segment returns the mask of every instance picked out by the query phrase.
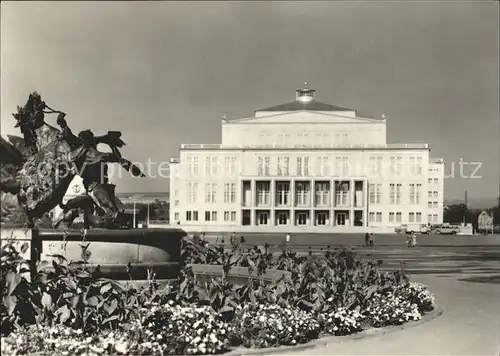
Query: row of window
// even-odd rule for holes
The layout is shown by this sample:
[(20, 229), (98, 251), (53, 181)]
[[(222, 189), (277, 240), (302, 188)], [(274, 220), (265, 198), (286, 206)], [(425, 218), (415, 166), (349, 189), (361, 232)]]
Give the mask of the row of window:
[[(308, 156), (296, 157), (296, 169), (295, 174), (299, 176), (318, 175), (329, 175), (334, 173), (343, 174), (354, 172), (363, 167), (359, 167), (360, 162), (350, 163), (348, 156), (338, 156), (334, 158), (327, 156), (320, 156), (315, 159), (314, 166), (310, 166), (312, 159)], [(401, 175), (404, 171), (405, 167), (409, 168), (409, 173), (415, 175), (420, 175), (422, 172), (422, 157), (410, 157), (410, 164), (403, 165), (403, 157), (397, 156), (390, 156), (390, 169), (392, 174), (397, 175)], [(217, 156), (205, 156), (205, 176), (216, 176), (222, 173), (219, 166), (221, 157)], [(290, 176), (290, 157), (282, 156), (284, 157), (276, 157), (276, 174), (279, 176)], [(263, 176), (267, 176), (271, 175), (271, 156), (260, 156), (257, 158), (258, 170), (258, 175)], [(224, 157), (224, 175), (232, 175), (237, 174), (239, 169), (236, 155), (231, 157)], [(382, 157), (371, 156), (367, 167), (371, 174), (380, 174), (384, 171)], [(200, 175), (200, 161), (199, 157), (193, 156), (187, 156), (186, 161), (188, 172), (192, 175)], [(429, 178), (429, 183), (431, 183), (432, 178)]]
[[(315, 185), (315, 194), (317, 204), (329, 205), (330, 193), (330, 182), (317, 182)], [(310, 193), (310, 182), (296, 182), (295, 187), (296, 200), (298, 204), (308, 204)], [(276, 193), (277, 203), (281, 205), (287, 205), (290, 194), (290, 182), (277, 182), (276, 187)], [(258, 203), (267, 204), (271, 193), (271, 186), (270, 182), (257, 182), (256, 186)], [(382, 204), (383, 190), (383, 184), (369, 184), (369, 204)], [(398, 205), (402, 204), (402, 184), (389, 184), (389, 203), (393, 205)], [(409, 204), (420, 204), (422, 195), (422, 184), (409, 183), (408, 185), (409, 191)], [(217, 203), (218, 183), (205, 183), (205, 203), (209, 204), (213, 204)], [(236, 183), (224, 183), (224, 193), (223, 202), (232, 204), (236, 203)], [(198, 182), (188, 182), (186, 189), (186, 201), (188, 204), (197, 203)], [(340, 183), (335, 190), (336, 196), (342, 201), (348, 198), (349, 194), (349, 185), (346, 183)], [(438, 191), (428, 191), (428, 197), (436, 199), (440, 196)], [(429, 201), (429, 207), (437, 207), (437, 201)], [(174, 206), (178, 206), (178, 201), (176, 198)]]
[[(218, 183), (205, 183), (205, 203), (212, 204), (217, 203), (217, 193)], [(186, 201), (188, 204), (197, 203), (198, 182), (187, 182), (186, 185)], [(236, 183), (223, 183), (224, 189), (224, 203), (236, 203)]]
[(439, 202), (437, 201), (429, 201), (428, 204), (428, 208), (432, 208), (434, 209), (439, 207)]
[[(219, 166), (220, 162), (218, 156), (206, 156), (205, 159), (205, 174), (209, 176), (212, 175), (214, 176), (219, 174)], [(238, 169), (237, 158), (235, 155), (230, 157), (224, 157), (224, 171), (223, 171), (225, 175), (233, 175), (238, 173)], [(189, 173), (193, 175), (198, 175), (200, 171), (199, 166), (199, 157), (193, 156), (186, 157), (186, 162), (188, 169)]]
[[(205, 213), (204, 217), (206, 222), (217, 222), (218, 220), (218, 212), (216, 211), (205, 211)], [(223, 217), (225, 222), (230, 222), (228, 221), (235, 222), (236, 220), (236, 211), (224, 211), (223, 213)], [(186, 221), (198, 221), (198, 211), (187, 211), (185, 212), (186, 216)], [(176, 212), (174, 215), (174, 220), (179, 221), (179, 213)]]
[[(402, 212), (388, 212), (388, 219), (389, 223), (402, 223)], [(422, 212), (409, 212), (408, 215), (408, 222), (413, 223), (422, 223)], [(373, 222), (382, 223), (382, 212), (369, 212), (369, 222)], [(438, 214), (428, 214), (428, 222), (438, 222)]]
[[(349, 157), (345, 156), (338, 156), (331, 160), (329, 156), (322, 156), (316, 157), (314, 167), (310, 167), (310, 161), (312, 161), (308, 155), (303, 157), (296, 157), (296, 169), (295, 174), (299, 176), (318, 175), (326, 176), (334, 173), (345, 174), (356, 171), (360, 168), (368, 168), (371, 174), (380, 174), (384, 171), (382, 157), (370, 157), (370, 161), (367, 167), (360, 166), (360, 161), (353, 164), (349, 162)], [(409, 168), (409, 173), (415, 175), (422, 175), (422, 157), (410, 157), (410, 165), (403, 165), (402, 161), (402, 157), (390, 157), (390, 165), (391, 173), (395, 175), (401, 175), (404, 171), (405, 166)], [(267, 176), (271, 175), (271, 156), (259, 156), (257, 159), (257, 174), (260, 176)], [(283, 156), (276, 159), (276, 175), (281, 176), (290, 176), (290, 157)]]

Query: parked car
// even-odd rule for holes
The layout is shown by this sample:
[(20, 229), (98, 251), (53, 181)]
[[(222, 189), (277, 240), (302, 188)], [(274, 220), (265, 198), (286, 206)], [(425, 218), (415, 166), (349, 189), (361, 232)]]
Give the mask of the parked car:
[(450, 234), (455, 235), (460, 232), (460, 227), (447, 224), (443, 224), (433, 227), (432, 232), (432, 233), (437, 234)]
[(414, 233), (429, 234), (430, 232), (430, 228), (425, 224), (402, 224), (401, 226), (396, 228), (395, 232), (399, 234)]

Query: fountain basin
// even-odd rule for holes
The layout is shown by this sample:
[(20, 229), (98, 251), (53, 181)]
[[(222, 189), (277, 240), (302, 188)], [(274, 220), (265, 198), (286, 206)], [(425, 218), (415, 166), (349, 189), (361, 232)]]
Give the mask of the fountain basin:
[[(157, 281), (174, 279), (180, 274), (180, 258), (181, 240), (186, 234), (182, 229), (125, 229), (121, 230), (101, 229), (89, 229), (84, 238), (80, 230), (33, 229), (28, 234), (24, 228), (11, 228), (10, 233), (2, 232), (2, 246), (5, 240), (22, 237), (24, 241), (28, 240), (30, 244), (30, 255), (24, 258), (34, 258), (40, 261), (58, 261), (57, 255), (64, 256), (69, 263), (82, 261), (82, 246), (89, 244), (87, 266), (93, 271), (99, 266), (100, 276), (120, 281), (133, 279), (139, 281), (148, 279), (148, 269), (154, 271)], [(129, 264), (130, 271), (126, 271)]]

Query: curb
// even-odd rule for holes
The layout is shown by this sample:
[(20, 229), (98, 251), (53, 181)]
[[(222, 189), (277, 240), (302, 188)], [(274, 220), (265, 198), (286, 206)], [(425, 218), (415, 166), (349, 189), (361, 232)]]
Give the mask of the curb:
[(394, 332), (401, 331), (418, 326), (431, 321), (442, 315), (444, 312), (444, 308), (437, 304), (432, 311), (424, 315), (420, 320), (408, 322), (404, 324), (395, 326), (390, 326), (379, 328), (371, 328), (354, 334), (343, 336), (327, 336), (308, 342), (309, 343), (293, 346), (282, 346), (270, 348), (254, 349), (238, 348), (223, 354), (223, 355), (228, 356), (263, 355), (282, 353), (288, 351), (298, 351), (311, 349), (319, 347), (325, 347), (331, 344), (337, 344), (362, 339), (389, 334)]

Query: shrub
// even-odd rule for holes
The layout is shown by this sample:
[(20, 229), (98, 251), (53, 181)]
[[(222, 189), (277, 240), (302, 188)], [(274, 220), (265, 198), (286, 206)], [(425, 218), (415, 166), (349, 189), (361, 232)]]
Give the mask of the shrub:
[(422, 318), (417, 305), (408, 300), (406, 300), (400, 295), (388, 291), (386, 294), (381, 294), (377, 293), (370, 299), (369, 304), (364, 313), (373, 327), (382, 327), (392, 325), (399, 325), (412, 320), (418, 320)]
[[(137, 321), (132, 330), (142, 332), (145, 342), (140, 343), (137, 347), (148, 353), (159, 350), (154, 350), (154, 345), (150, 342), (158, 342), (158, 347), (163, 354), (212, 354), (221, 352), (228, 348), (228, 336), (231, 332), (229, 325), (224, 322), (209, 306), (198, 306), (190, 305), (184, 306), (174, 305), (171, 301), (168, 305), (154, 305), (147, 309), (147, 313), (143, 321)], [(131, 349), (131, 353), (136, 353)]]
[(316, 339), (320, 333), (320, 326), (316, 319), (310, 314), (298, 309), (282, 307), (277, 305), (249, 304), (239, 308), (234, 319), (234, 331), (235, 335), (243, 346), (260, 348), (269, 347), (273, 347), (281, 345), (294, 345)]
[(420, 283), (415, 282), (411, 282), (407, 285), (406, 285), (399, 289), (399, 294), (405, 299), (418, 306), (418, 310), (422, 313), (428, 312), (434, 309), (435, 300), (432, 294), (425, 285)]
[[(321, 313), (319, 317), (324, 333), (334, 335), (346, 335), (354, 333), (360, 331), (362, 328), (362, 324), (365, 318), (357, 309), (351, 310), (341, 307), (340, 307), (333, 310), (328, 313)], [(329, 299), (328, 302), (332, 302)]]

